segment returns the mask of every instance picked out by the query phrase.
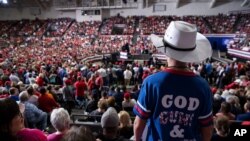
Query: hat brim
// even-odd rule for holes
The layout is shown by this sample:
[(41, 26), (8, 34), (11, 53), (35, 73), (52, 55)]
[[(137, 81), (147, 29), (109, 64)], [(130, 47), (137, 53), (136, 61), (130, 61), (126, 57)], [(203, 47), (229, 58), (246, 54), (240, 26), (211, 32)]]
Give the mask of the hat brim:
[(160, 37), (154, 34), (151, 34), (150, 37), (153, 44), (157, 49), (158, 51), (163, 53), (167, 56), (176, 60), (183, 62), (201, 62), (208, 58), (212, 56), (212, 48), (210, 43), (206, 37), (200, 33), (197, 32), (196, 41), (196, 47), (194, 50), (190, 51), (179, 51), (166, 47), (164, 47), (163, 38)]

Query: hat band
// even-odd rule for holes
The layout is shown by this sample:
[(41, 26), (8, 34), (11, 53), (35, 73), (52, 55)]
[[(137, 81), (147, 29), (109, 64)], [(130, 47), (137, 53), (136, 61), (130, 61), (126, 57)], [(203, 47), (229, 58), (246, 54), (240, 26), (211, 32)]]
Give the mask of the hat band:
[(175, 47), (164, 40), (164, 39), (163, 37), (163, 42), (164, 46), (161, 47), (165, 47), (165, 51), (166, 51), (166, 47), (168, 47), (174, 50), (181, 51), (191, 51), (195, 49), (196, 48), (196, 44), (195, 46), (191, 48), (187, 48), (183, 49), (184, 48), (179, 48)]

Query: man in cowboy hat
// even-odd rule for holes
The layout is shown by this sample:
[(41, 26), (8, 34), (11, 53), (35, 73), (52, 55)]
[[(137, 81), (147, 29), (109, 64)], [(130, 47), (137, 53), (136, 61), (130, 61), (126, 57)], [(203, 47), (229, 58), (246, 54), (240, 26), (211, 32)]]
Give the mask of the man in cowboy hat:
[(207, 82), (199, 76), (195, 75), (188, 67), (188, 63), (195, 62), (201, 62), (207, 58), (211, 57), (212, 51), (211, 45), (205, 36), (197, 32), (197, 29), (195, 25), (181, 21), (172, 21), (168, 27), (163, 38), (161, 38), (155, 35), (151, 35), (151, 39), (155, 47), (169, 57), (167, 58), (168, 66), (164, 71), (149, 76), (144, 80), (137, 103), (134, 107), (134, 113), (136, 114), (136, 118), (134, 122), (134, 128), (135, 140), (137, 141), (141, 140), (143, 131), (146, 136), (145, 140), (156, 141), (160, 140), (164, 141), (169, 140), (174, 140), (178, 141), (183, 140), (194, 141), (210, 141), (213, 129), (212, 106), (212, 94), (209, 86)]

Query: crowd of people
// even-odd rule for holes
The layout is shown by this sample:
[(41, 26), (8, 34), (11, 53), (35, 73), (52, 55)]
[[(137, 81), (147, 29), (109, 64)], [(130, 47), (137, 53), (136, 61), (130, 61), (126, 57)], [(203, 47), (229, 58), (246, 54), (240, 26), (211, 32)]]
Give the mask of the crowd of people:
[[(119, 51), (119, 48), (127, 43), (133, 48), (132, 50), (137, 53), (142, 52), (146, 49), (150, 48), (149, 52), (154, 53), (155, 51), (151, 43), (147, 43), (147, 34), (154, 33), (160, 35), (164, 35), (164, 28), (173, 20), (181, 20), (196, 24), (199, 32), (204, 33), (215, 33), (214, 31), (222, 33), (232, 33), (233, 26), (235, 23), (238, 16), (242, 20), (247, 19), (247, 15), (230, 15), (229, 17), (225, 15), (220, 14), (216, 16), (185, 16), (181, 17), (175, 16), (166, 16), (136, 17), (137, 16), (125, 18), (118, 16), (107, 19), (102, 23), (100, 22), (86, 22), (78, 23), (68, 18), (64, 18), (55, 20), (50, 19), (46, 20), (41, 20), (37, 19), (32, 21), (26, 20), (22, 20), (17, 22), (13, 21), (6, 21), (0, 22), (2, 28), (0, 30), (1, 35), (0, 44), (3, 47), (13, 46), (14, 47), (18, 46), (22, 47), (41, 46), (45, 48), (57, 46), (65, 47), (66, 44), (69, 47), (73, 47), (85, 48), (75, 50), (84, 50), (89, 57), (96, 53), (103, 52), (113, 52)], [(113, 28), (117, 25), (124, 25), (122, 35), (111, 35)], [(247, 32), (248, 24), (247, 22), (238, 22), (237, 31), (242, 31), (243, 28), (245, 32)], [(107, 43), (103, 46), (102, 41), (108, 42), (118, 38), (124, 42), (120, 43)], [(93, 46), (94, 50), (98, 50), (93, 53), (89, 53), (88, 47)], [(205, 19), (211, 25), (212, 29), (206, 24)], [(138, 37), (133, 40), (133, 36), (137, 34), (138, 32)], [(136, 27), (136, 21), (138, 21), (138, 27)], [(223, 26), (227, 26), (228, 31)], [(118, 49), (113, 50), (114, 47)], [(111, 49), (113, 51), (106, 51)], [(240, 24), (244, 23), (244, 25)]]
[(69, 18), (61, 18), (59, 19), (55, 19), (54, 21), (54, 19), (50, 21), (49, 29), (47, 29), (47, 33), (46, 31), (45, 36), (52, 37), (59, 37), (57, 36), (61, 37), (66, 31), (69, 26), (72, 22), (73, 20)]
[(239, 31), (241, 33), (250, 33), (250, 27), (249, 14), (243, 14), (239, 17), (241, 17), (241, 21), (240, 21), (238, 26), (237, 27), (237, 31)]
[(234, 14), (228, 15), (220, 14), (216, 16), (208, 16), (206, 17), (207, 21), (211, 24), (212, 28), (212, 33), (225, 34), (232, 33), (233, 31), (233, 29), (237, 19), (238, 19), (238, 15), (232, 15)]
[[(38, 30), (42, 27), (43, 23), (42, 21), (38, 20), (34, 20), (30, 21), (30, 20), (26, 22), (26, 23), (20, 31), (17, 31), (20, 37), (21, 36), (30, 36), (34, 35), (34, 32)], [(39, 37), (39, 34), (38, 35)]]
[[(1, 99), (7, 98), (9, 97), (24, 104), (26, 109), (23, 114), (26, 122), (26, 127), (33, 128), (37, 128), (41, 130), (45, 130), (48, 124), (46, 123), (50, 120), (47, 115), (51, 115), (54, 108), (63, 107), (71, 114), (73, 108), (80, 108), (87, 112), (92, 116), (101, 116), (106, 111), (108, 107), (113, 107), (118, 113), (123, 110), (126, 110), (130, 116), (134, 116), (132, 109), (136, 102), (140, 89), (140, 85), (144, 79), (151, 75), (164, 69), (165, 68), (152, 65), (150, 66), (134, 63), (132, 64), (116, 63), (112, 65), (104, 65), (100, 66), (97, 64), (94, 65), (78, 64), (71, 68), (72, 63), (66, 61), (62, 66), (51, 63), (45, 63), (32, 67), (23, 67), (16, 68), (10, 63), (15, 63), (10, 60), (9, 64), (2, 64), (1, 69)], [(248, 111), (244, 107), (249, 97), (249, 89), (250, 81), (248, 80), (250, 64), (237, 63), (229, 64), (224, 64), (217, 62), (209, 62), (201, 64), (194, 64), (190, 66), (194, 73), (203, 77), (209, 82), (214, 95), (214, 107), (213, 111), (214, 117), (221, 117), (221, 115), (230, 115), (231, 121), (238, 121), (238, 115), (243, 114)], [(129, 129), (125, 129), (119, 134), (125, 136), (128, 139), (133, 136), (131, 123), (129, 127), (130, 134), (127, 135)], [(90, 117), (89, 121), (97, 122), (101, 122), (101, 118), (93, 120)], [(225, 104), (225, 108), (235, 106), (237, 107), (223, 110)], [(10, 65), (12, 69), (5, 68), (3, 68)], [(226, 114), (230, 111), (235, 114)], [(117, 84), (124, 85), (121, 87), (117, 85)], [(35, 115), (36, 120), (33, 119)]]
[(137, 30), (139, 30), (141, 36), (142, 35), (148, 35), (153, 33), (159, 35), (164, 35), (165, 29), (169, 24), (171, 21), (182, 20), (180, 21), (185, 21), (191, 23), (196, 24), (199, 32), (206, 34), (207, 33), (211, 33), (211, 32), (208, 27), (204, 21), (204, 16), (184, 16), (180, 17), (176, 16), (151, 16), (149, 17), (140, 17), (139, 22), (139, 26)]
[(159, 35), (163, 35), (166, 27), (167, 27), (170, 22), (170, 21), (178, 19), (178, 17), (174, 16), (152, 16), (150, 17), (141, 17), (139, 21), (139, 25), (138, 29), (140, 33), (140, 35), (148, 35), (152, 33), (158, 34)]
[(104, 35), (112, 35), (112, 32), (113, 28), (115, 25), (119, 25), (123, 26), (124, 29), (122, 33), (124, 35), (133, 35), (134, 31), (135, 24), (136, 18), (137, 17), (129, 17), (125, 18), (120, 16), (114, 16), (116, 17), (112, 17), (108, 19), (104, 20), (103, 25), (101, 29), (101, 34)]
[[(174, 20), (182, 20), (197, 24), (198, 26), (197, 30), (204, 33), (208, 33), (209, 31), (202, 22), (203, 17), (183, 17), (181, 18), (173, 16), (165, 17), (154, 17), (129, 18), (115, 17), (108, 21), (106, 21), (98, 33), (102, 22), (88, 22), (78, 23), (67, 19), (40, 21), (19, 21), (15, 27), (8, 26), (9, 22), (0, 22), (3, 28), (0, 31), (2, 38), (0, 43), (5, 43), (5, 39), (9, 39), (7, 47), (1, 49), (2, 61), (0, 65), (0, 114), (0, 140), (25, 140), (32, 135), (38, 135), (28, 139), (36, 141), (38, 138), (42, 140), (57, 141), (61, 139), (69, 141), (78, 139), (91, 140), (99, 139), (103, 141), (131, 139), (133, 135), (133, 122), (130, 116), (134, 117), (133, 107), (136, 107), (142, 83), (150, 76), (167, 69), (169, 64), (162, 65), (137, 62), (115, 61), (110, 60), (102, 64), (90, 62), (81, 62), (84, 58), (98, 54), (108, 54), (119, 51), (121, 47), (128, 43), (130, 47), (131, 54), (141, 54), (146, 50), (152, 53), (159, 52), (150, 40), (153, 40), (147, 34), (153, 33), (163, 35), (167, 26)], [(225, 64), (208, 60), (201, 63), (188, 63), (185, 69), (189, 72), (202, 77), (207, 80), (213, 94), (213, 115), (215, 122), (215, 133), (219, 136), (223, 133), (227, 136), (228, 130), (220, 132), (223, 125), (228, 128), (230, 122), (237, 121), (241, 122), (250, 120), (249, 114), (250, 110), (249, 102), (250, 92), (250, 63), (236, 62)], [(84, 127), (70, 127), (70, 115), (75, 108), (87, 112), (91, 117), (87, 120), (95, 122), (100, 122), (103, 132), (94, 136), (90, 130)], [(111, 35), (113, 24), (124, 24), (128, 26), (124, 35)], [(140, 33), (133, 45), (134, 24), (139, 18), (139, 29), (135, 30)], [(60, 30), (52, 31), (48, 31), (47, 26), (53, 24)], [(57, 132), (50, 133), (46, 133), (48, 126), (54, 128)], [(146, 116), (137, 108), (136, 116)], [(7, 29), (12, 34), (8, 34)]]

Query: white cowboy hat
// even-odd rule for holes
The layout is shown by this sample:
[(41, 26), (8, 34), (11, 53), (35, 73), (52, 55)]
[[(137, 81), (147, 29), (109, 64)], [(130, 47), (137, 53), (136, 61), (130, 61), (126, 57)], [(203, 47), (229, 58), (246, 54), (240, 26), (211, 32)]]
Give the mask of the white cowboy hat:
[(156, 48), (167, 56), (176, 60), (183, 62), (200, 62), (212, 56), (212, 50), (211, 45), (207, 38), (203, 35), (202, 34), (197, 32), (197, 29), (195, 25), (182, 21), (172, 21), (166, 30), (164, 37), (162, 38), (153, 34), (150, 35), (151, 40)]

